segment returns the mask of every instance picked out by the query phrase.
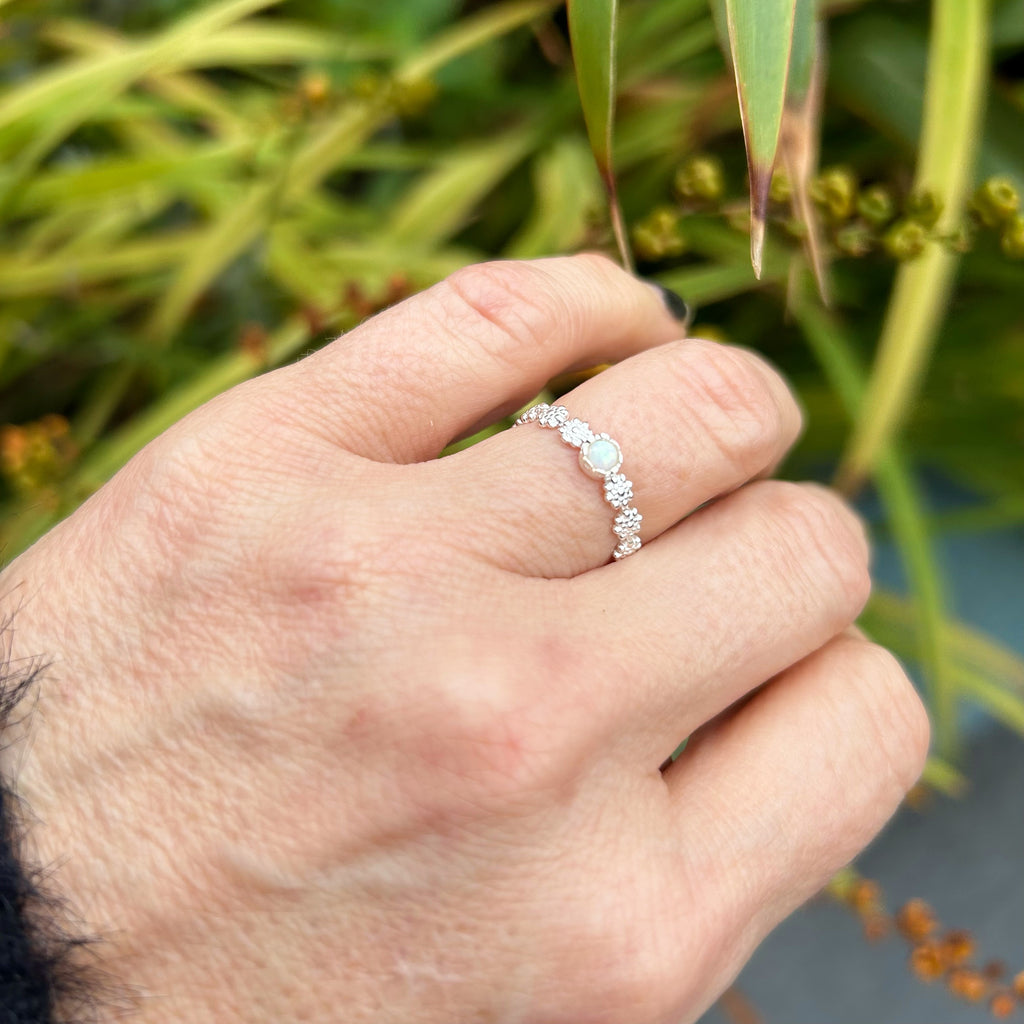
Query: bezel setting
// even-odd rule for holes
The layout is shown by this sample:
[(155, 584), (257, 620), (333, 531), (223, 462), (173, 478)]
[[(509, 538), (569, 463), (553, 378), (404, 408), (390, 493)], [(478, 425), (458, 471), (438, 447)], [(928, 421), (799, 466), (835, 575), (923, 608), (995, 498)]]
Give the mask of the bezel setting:
[[(607, 434), (603, 433), (594, 436), (593, 440), (583, 444), (580, 450), (579, 461), (581, 468), (590, 476), (599, 479), (603, 479), (619, 470), (623, 460), (620, 446)], [(614, 460), (612, 464), (605, 466), (596, 464), (591, 454), (592, 450), (596, 447), (602, 452), (608, 450), (608, 445), (614, 452)]]

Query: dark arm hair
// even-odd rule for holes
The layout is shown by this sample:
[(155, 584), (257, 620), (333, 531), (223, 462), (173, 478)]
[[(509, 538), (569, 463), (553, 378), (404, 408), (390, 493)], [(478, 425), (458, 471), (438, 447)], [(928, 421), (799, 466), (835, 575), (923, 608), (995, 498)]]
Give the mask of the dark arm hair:
[[(76, 937), (68, 930), (71, 918), (67, 904), (49, 889), (46, 869), (31, 867), (25, 855), (29, 846), (26, 840), (31, 817), (12, 780), (0, 777), (0, 1024), (82, 1024), (99, 1019), (97, 994), (105, 987), (87, 955), (92, 940)], [(47, 665), (40, 659), (13, 660), (11, 656), (11, 619), (0, 620), (0, 753), (14, 745), (5, 735), (7, 728), (22, 724), (35, 698)]]

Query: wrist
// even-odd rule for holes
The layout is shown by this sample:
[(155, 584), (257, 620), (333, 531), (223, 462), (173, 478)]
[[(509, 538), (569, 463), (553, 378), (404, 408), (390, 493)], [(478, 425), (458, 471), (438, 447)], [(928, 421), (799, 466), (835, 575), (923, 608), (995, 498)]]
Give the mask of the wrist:
[(24, 729), (45, 672), (42, 660), (12, 657), (12, 621), (9, 616), (0, 628), (0, 834), (0, 990), (5, 1021), (14, 1024), (54, 1024), (59, 1020), (78, 1019), (85, 1008), (93, 1006), (94, 989), (83, 953), (87, 941), (77, 935), (72, 925), (69, 903), (54, 892), (48, 867), (34, 852), (31, 828), (35, 818), (17, 787), (17, 754), (23, 745), (15, 736)]

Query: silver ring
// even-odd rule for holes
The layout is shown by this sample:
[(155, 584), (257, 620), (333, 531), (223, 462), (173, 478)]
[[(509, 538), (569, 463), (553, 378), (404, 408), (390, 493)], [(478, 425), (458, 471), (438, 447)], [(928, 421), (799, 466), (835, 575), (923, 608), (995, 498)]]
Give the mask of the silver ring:
[(623, 460), (620, 446), (607, 433), (594, 433), (586, 422), (572, 417), (564, 406), (541, 403), (530, 408), (515, 421), (516, 426), (532, 423), (548, 428), (558, 430), (564, 442), (579, 451), (579, 465), (589, 475), (603, 481), (605, 499), (616, 512), (612, 529), (618, 540), (612, 556), (618, 560), (637, 552), (643, 546), (639, 534), (643, 518), (639, 511), (630, 504), (633, 494), (631, 481), (619, 471)]

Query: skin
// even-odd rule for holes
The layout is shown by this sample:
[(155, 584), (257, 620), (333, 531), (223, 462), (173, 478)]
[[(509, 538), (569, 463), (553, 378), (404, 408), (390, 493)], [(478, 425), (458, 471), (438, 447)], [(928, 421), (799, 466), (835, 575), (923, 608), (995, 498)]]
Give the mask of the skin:
[[(678, 1024), (696, 1019), (735, 975), (762, 937), (872, 839), (920, 773), (929, 740), (926, 713), (895, 658), (849, 629), (869, 594), (868, 549), (862, 524), (826, 489), (764, 479), (800, 432), (800, 414), (786, 383), (754, 353), (681, 336), (655, 291), (596, 256), (474, 266), (380, 315), (302, 362), (241, 385), (183, 419), (2, 574), (3, 609), (16, 611), (15, 654), (52, 660), (32, 712), (10, 737), (0, 765), (33, 810), (32, 850), (98, 943), (92, 950), (140, 1022), (364, 1024)], [(610, 508), (554, 432), (526, 425), (439, 461), (448, 441), (525, 403), (557, 372), (607, 361), (617, 364), (562, 399), (571, 412), (619, 440), (644, 523), (642, 551), (613, 564)], [(658, 768), (687, 735), (687, 752), (664, 773)]]

